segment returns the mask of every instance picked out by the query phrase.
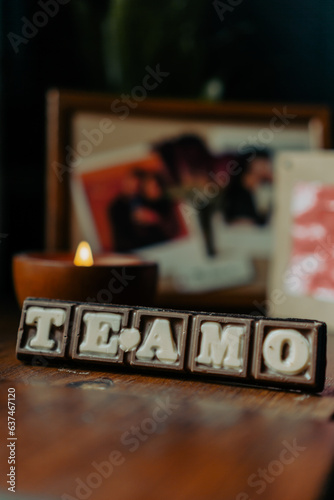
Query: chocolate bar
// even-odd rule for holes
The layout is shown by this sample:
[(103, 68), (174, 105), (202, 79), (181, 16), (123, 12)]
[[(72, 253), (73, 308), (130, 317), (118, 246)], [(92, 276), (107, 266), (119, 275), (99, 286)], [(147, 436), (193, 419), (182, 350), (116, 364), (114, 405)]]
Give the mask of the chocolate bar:
[(310, 392), (319, 392), (324, 388), (326, 360), (326, 324), (319, 321), (292, 319), (272, 319), (254, 316), (219, 314), (112, 305), (101, 305), (41, 299), (27, 298), (23, 305), (17, 341), (17, 357), (26, 360), (37, 355), (53, 360), (66, 359), (75, 363), (80, 362), (110, 365), (117, 364), (137, 369), (175, 371), (204, 379), (255, 386), (276, 387), (283, 389), (302, 390)]

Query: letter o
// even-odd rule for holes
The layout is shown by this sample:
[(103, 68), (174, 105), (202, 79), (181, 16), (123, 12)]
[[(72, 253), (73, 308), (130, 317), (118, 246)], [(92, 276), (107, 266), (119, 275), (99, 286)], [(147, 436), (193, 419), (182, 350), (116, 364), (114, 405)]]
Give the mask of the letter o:
[[(91, 489), (100, 487), (102, 483), (102, 478), (100, 474), (93, 472), (87, 476), (87, 483), (88, 485)], [(93, 480), (94, 478), (94, 482)]]
[[(33, 22), (38, 28), (42, 28), (45, 27), (48, 22), (48, 18), (47, 14), (41, 11), (39, 11), (35, 13), (33, 17)], [(38, 20), (41, 19), (41, 21)]]
[[(278, 372), (284, 375), (297, 375), (306, 369), (309, 362), (310, 356), (309, 344), (305, 337), (299, 332), (293, 329), (277, 329), (270, 332), (266, 337), (263, 344), (263, 356), (266, 366), (273, 371)], [(289, 345), (289, 352), (287, 357), (283, 360), (283, 350), (285, 345)]]
[[(103, 289), (99, 291), (97, 295), (98, 302), (103, 303), (107, 303), (112, 302), (112, 298), (113, 298), (112, 294), (109, 290), (105, 289)], [(106, 298), (104, 296), (105, 294)]]
[(204, 194), (209, 198), (213, 198), (219, 194), (220, 190), (217, 184), (216, 184), (212, 182), (209, 182), (205, 184), (204, 189)]
[[(273, 131), (267, 128), (264, 128), (260, 130), (258, 136), (262, 143), (268, 144), (269, 143), (273, 140), (274, 136), (274, 135)], [(265, 134), (267, 134), (267, 137), (265, 137)]]
[(152, 419), (150, 418), (146, 418), (146, 419), (142, 421), (141, 426), (142, 430), (147, 434), (152, 434), (156, 431), (157, 427), (157, 423)]
[(83, 140), (79, 142), (77, 146), (77, 150), (81, 156), (86, 156), (90, 155), (93, 149), (93, 148), (92, 144), (88, 141), (87, 140)]
[(302, 262), (302, 266), (303, 270), (307, 273), (314, 273), (318, 268), (318, 263), (317, 259), (313, 256), (309, 256)]
[(268, 471), (269, 471), (271, 475), (276, 477), (283, 473), (283, 469), (284, 471), (284, 466), (281, 462), (277, 460), (273, 460), (269, 465), (268, 467)]
[[(135, 100), (139, 101), (143, 101), (147, 96), (147, 92), (145, 88), (141, 86), (137, 86), (132, 89), (132, 96)], [(138, 92), (140, 92), (139, 96), (138, 93)]]

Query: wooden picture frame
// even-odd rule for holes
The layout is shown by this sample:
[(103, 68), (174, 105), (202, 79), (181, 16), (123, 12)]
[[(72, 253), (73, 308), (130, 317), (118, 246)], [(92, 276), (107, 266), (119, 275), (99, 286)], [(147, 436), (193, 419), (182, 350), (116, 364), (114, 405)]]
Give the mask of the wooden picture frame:
[[(47, 156), (46, 249), (51, 250), (68, 250), (71, 246), (71, 218), (72, 206), (70, 191), (71, 166), (68, 162), (68, 148), (74, 141), (74, 123), (79, 115), (106, 117), (116, 123), (122, 118), (110, 108), (120, 97), (111, 95), (51, 89), (47, 94)], [(269, 130), (270, 125), (278, 114), (284, 117), (284, 113), (293, 117), (293, 126), (309, 134), (310, 148), (328, 148), (330, 144), (330, 115), (326, 107), (314, 106), (247, 103), (216, 103), (212, 102), (157, 99), (147, 98), (129, 109), (130, 119), (155, 120), (190, 120), (194, 123), (230, 124), (235, 127), (240, 125), (253, 126), (256, 131)], [(175, 293), (164, 295), (162, 305), (169, 306), (195, 307), (202, 308), (207, 304), (221, 309), (222, 304), (230, 308), (235, 305), (245, 308), (252, 308), (255, 300), (260, 301), (265, 297), (267, 262), (256, 262), (256, 278), (253, 283), (240, 287), (234, 287), (228, 290), (209, 292), (197, 295), (182, 294), (182, 300), (175, 299)]]
[(334, 154), (331, 150), (306, 153), (296, 152), (282, 153), (277, 157), (276, 170), (275, 199), (276, 208), (275, 219), (275, 241), (276, 251), (271, 263), (267, 301), (268, 313), (285, 317), (320, 319), (328, 324), (329, 331), (334, 334), (334, 275), (332, 255), (334, 244), (334, 233), (331, 222), (331, 213), (334, 209)]

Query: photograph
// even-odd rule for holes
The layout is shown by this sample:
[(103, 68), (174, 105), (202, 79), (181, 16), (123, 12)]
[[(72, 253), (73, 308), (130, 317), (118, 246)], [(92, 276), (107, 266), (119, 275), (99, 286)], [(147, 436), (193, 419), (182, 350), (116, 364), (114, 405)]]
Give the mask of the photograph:
[[(142, 117), (127, 118), (126, 129), (121, 122), (87, 157), (79, 154), (88, 137), (87, 130), (97, 131), (105, 115), (79, 112), (73, 117), (72, 162), (69, 168), (71, 191), (70, 203), (73, 208), (71, 218), (72, 247), (76, 247), (82, 239), (87, 240), (94, 251), (134, 252), (144, 258), (159, 262), (159, 293), (191, 294), (195, 295), (255, 284), (261, 279), (264, 294), (266, 266), (273, 252), (272, 223), (274, 179), (273, 165), (277, 151), (296, 148), (300, 150), (319, 148), (323, 143), (323, 135), (318, 133), (322, 122), (305, 118), (303, 123), (292, 123), (276, 132), (255, 122), (235, 124), (211, 121), (176, 119), (167, 114), (164, 118)], [(159, 113), (159, 106), (152, 102), (151, 106)]]
[(272, 180), (273, 176), (270, 151), (266, 150), (255, 150), (251, 153), (223, 152), (215, 155), (200, 137), (194, 134), (184, 134), (164, 142), (136, 146), (126, 149), (98, 155), (73, 170), (72, 180), (74, 201), (77, 195), (77, 211), (78, 217), (89, 209), (94, 228), (89, 228), (87, 220), (82, 223), (83, 230), (88, 236), (90, 229), (96, 232), (98, 241), (92, 243), (104, 250), (113, 250), (124, 252), (160, 243), (182, 237), (186, 230), (186, 223), (181, 219), (182, 212), (185, 219), (196, 216), (200, 224), (205, 241), (208, 255), (217, 255), (217, 250), (214, 246), (214, 236), (212, 230), (212, 220), (216, 214), (220, 215), (223, 223), (229, 227), (267, 227), (270, 223)]
[[(213, 256), (218, 254), (220, 249), (215, 247), (215, 236), (224, 231), (216, 226), (216, 232), (213, 231), (213, 218), (220, 215), (222, 223), (230, 227), (258, 226), (263, 227), (270, 224), (270, 207), (272, 176), (271, 153), (266, 149), (258, 149), (254, 146), (250, 152), (239, 153), (237, 149), (233, 150), (227, 149), (223, 142), (218, 144), (218, 131), (213, 128), (212, 133), (206, 140), (198, 135), (192, 134), (185, 134), (155, 146), (155, 150), (161, 155), (175, 183), (180, 189), (179, 194), (182, 198), (184, 211), (190, 216), (192, 211), (196, 213), (205, 239), (207, 254)], [(215, 148), (209, 143), (215, 138)]]
[(276, 209), (274, 216), (274, 243), (279, 250), (274, 254), (270, 266), (267, 299), (267, 307), (270, 315), (314, 319), (320, 314), (327, 324), (329, 334), (334, 333), (334, 322), (332, 313), (334, 298), (334, 262), (333, 258), (334, 232), (334, 156), (332, 151), (311, 152), (282, 152), (277, 158), (275, 167), (276, 173), (276, 180), (274, 197)]
[(291, 280), (286, 283), (286, 291), (290, 294), (298, 296), (309, 296), (321, 301), (334, 303), (334, 255), (329, 255), (327, 259), (322, 258), (320, 250), (330, 241), (334, 241), (334, 185), (329, 185), (318, 182), (299, 182), (293, 187), (291, 209), (293, 219), (291, 231), (292, 244), (290, 260), (287, 272), (292, 275), (294, 270), (298, 268), (309, 270), (299, 280), (294, 282)]
[[(137, 249), (181, 238), (187, 235), (187, 228), (179, 209), (177, 201), (172, 198), (169, 191), (170, 179), (168, 172), (158, 155), (148, 147), (141, 146), (107, 156), (98, 158), (93, 170), (88, 170), (87, 165), (74, 173), (72, 181), (74, 201), (77, 205), (77, 211), (78, 217), (83, 219), (82, 224), (86, 239), (90, 241), (94, 249), (106, 252), (112, 250), (122, 253), (130, 252)], [(97, 163), (100, 167), (96, 168)]]

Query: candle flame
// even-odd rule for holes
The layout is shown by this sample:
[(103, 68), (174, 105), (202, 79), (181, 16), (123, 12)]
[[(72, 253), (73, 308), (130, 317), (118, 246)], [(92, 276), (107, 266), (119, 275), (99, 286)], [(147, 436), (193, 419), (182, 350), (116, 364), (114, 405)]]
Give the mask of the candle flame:
[(78, 246), (75, 255), (74, 261), (74, 265), (79, 266), (83, 266), (87, 267), (91, 266), (95, 263), (94, 262), (90, 245), (85, 241), (82, 241)]

